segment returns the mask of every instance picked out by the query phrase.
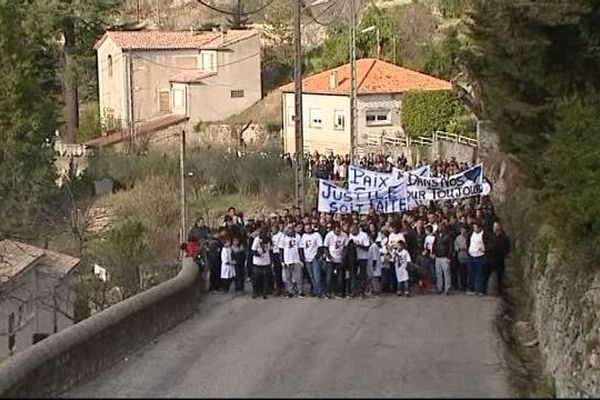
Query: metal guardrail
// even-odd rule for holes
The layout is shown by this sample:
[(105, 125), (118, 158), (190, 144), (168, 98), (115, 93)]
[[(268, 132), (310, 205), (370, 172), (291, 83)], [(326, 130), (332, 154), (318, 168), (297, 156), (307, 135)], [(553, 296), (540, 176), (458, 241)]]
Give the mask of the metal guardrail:
[(58, 155), (63, 156), (67, 155), (68, 156), (81, 157), (87, 154), (87, 149), (85, 145), (81, 144), (65, 143), (58, 141), (54, 142), (54, 150)]
[(477, 147), (479, 143), (477, 139), (453, 133), (440, 131), (435, 131), (432, 136), (421, 136), (414, 138), (403, 136), (390, 135), (374, 133), (366, 133), (366, 146), (377, 146), (386, 145), (403, 146), (418, 145), (431, 146), (437, 140), (441, 140), (460, 143), (473, 147)]

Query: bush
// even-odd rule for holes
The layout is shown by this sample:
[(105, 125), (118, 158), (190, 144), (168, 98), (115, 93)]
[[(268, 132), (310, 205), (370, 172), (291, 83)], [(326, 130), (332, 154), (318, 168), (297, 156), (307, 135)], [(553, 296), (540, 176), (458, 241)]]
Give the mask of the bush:
[(440, 0), (440, 10), (444, 18), (460, 18), (464, 13), (466, 9), (468, 4), (468, 0)]
[(402, 100), (402, 121), (403, 127), (407, 135), (414, 137), (431, 135), (435, 130), (445, 130), (457, 113), (461, 106), (458, 98), (452, 91), (410, 91), (404, 94)]
[(99, 102), (91, 102), (80, 107), (80, 116), (79, 133), (78, 142), (84, 142), (102, 135), (102, 125), (100, 115)]
[(546, 154), (540, 158), (545, 172), (544, 181), (543, 197), (550, 223), (559, 233), (569, 252), (585, 253), (594, 265), (600, 256), (600, 194), (600, 179), (598, 173), (600, 169), (600, 117), (597, 112), (600, 106), (600, 93), (587, 96), (581, 95), (582, 99), (574, 99), (565, 101), (561, 104), (557, 126)]

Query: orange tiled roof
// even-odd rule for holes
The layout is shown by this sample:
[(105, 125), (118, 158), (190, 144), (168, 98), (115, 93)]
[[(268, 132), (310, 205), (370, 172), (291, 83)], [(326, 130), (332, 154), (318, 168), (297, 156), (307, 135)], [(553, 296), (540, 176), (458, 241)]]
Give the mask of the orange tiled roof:
[(248, 30), (229, 30), (224, 33), (224, 43), (221, 42), (221, 32), (217, 31), (108, 31), (102, 36), (94, 46), (94, 49), (98, 49), (106, 39), (110, 38), (114, 41), (116, 45), (123, 49), (134, 50), (161, 50), (184, 49), (215, 48), (223, 47), (249, 38), (259, 34), (257, 30), (250, 29)]
[[(380, 60), (372, 59), (359, 59), (357, 63), (357, 82), (359, 94), (396, 93), (400, 93), (415, 89), (426, 90), (449, 90), (453, 87), (450, 82)], [(350, 94), (351, 88), (351, 71), (349, 63), (308, 77), (303, 80), (303, 92), (308, 93), (333, 94)], [(330, 88), (330, 76), (336, 70), (338, 75), (336, 88)], [(280, 88), (285, 92), (294, 91), (294, 83), (292, 82)]]

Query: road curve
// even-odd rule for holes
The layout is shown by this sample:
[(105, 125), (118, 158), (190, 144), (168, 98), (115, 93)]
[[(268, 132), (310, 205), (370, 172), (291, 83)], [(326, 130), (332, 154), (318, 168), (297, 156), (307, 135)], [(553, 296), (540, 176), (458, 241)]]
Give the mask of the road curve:
[(190, 319), (177, 326), (96, 379), (65, 393), (63, 397), (317, 397), (509, 397), (510, 393), (505, 372), (500, 360), (501, 347), (492, 327), (498, 298), (469, 297), (461, 294), (447, 296), (417, 296), (410, 298), (385, 297), (362, 300), (273, 299), (253, 300), (247, 296), (211, 294)]

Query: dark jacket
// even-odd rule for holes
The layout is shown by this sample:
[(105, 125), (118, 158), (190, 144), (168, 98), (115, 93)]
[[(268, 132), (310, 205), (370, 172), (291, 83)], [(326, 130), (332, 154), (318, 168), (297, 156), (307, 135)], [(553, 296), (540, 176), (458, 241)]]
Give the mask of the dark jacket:
[(500, 261), (504, 260), (510, 251), (510, 239), (503, 233), (499, 235), (491, 234), (488, 238), (487, 255), (488, 259)]
[(442, 233), (438, 232), (435, 235), (436, 238), (433, 247), (433, 252), (435, 257), (444, 258), (451, 258), (452, 256), (453, 243), (452, 236), (448, 231)]
[(344, 251), (342, 262), (342, 264), (348, 268), (356, 265), (358, 260), (357, 255), (357, 250), (356, 246), (353, 241), (350, 241), (346, 247)]
[(211, 232), (210, 228), (206, 226), (201, 227), (196, 224), (194, 224), (194, 225), (188, 234), (188, 241), (203, 241), (207, 240), (210, 236)]

